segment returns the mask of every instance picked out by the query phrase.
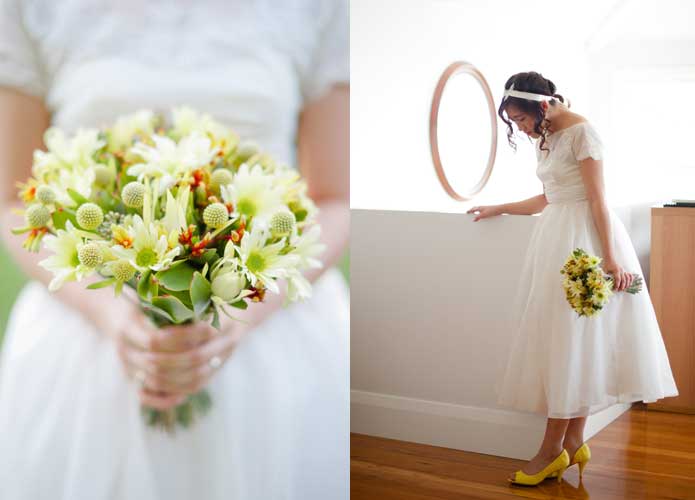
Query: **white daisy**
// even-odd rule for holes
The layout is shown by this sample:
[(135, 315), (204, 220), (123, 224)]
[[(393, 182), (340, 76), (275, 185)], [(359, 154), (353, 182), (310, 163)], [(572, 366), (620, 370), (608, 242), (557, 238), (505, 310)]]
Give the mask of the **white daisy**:
[(212, 118), (209, 114), (200, 113), (188, 107), (185, 106), (172, 109), (172, 125), (171, 134), (176, 138), (184, 137), (195, 132), (205, 135), (211, 134), (215, 139), (215, 146), (219, 147), (226, 153), (238, 144), (239, 138), (230, 128), (226, 127)]
[(299, 263), (298, 267), (301, 269), (312, 268), (319, 268), (323, 267), (323, 263), (314, 257), (324, 252), (326, 248), (325, 244), (319, 242), (321, 229), (319, 225), (313, 225), (299, 236), (295, 232), (290, 238), (290, 244), (293, 248), (291, 253), (299, 257)]
[(276, 243), (265, 246), (270, 233), (265, 228), (255, 227), (243, 235), (240, 246), (234, 247), (238, 253), (241, 263), (241, 267), (247, 278), (254, 287), (259, 280), (267, 289), (279, 294), (279, 288), (274, 279), (286, 277), (291, 269), (296, 268), (299, 260), (298, 256), (291, 254), (279, 254), (285, 245), (285, 237)]
[(131, 144), (137, 134), (151, 135), (154, 133), (155, 121), (155, 116), (153, 112), (149, 110), (142, 110), (135, 113), (121, 117), (116, 122), (108, 131), (108, 146), (111, 151), (120, 151), (128, 148)]
[(120, 245), (114, 245), (111, 249), (116, 256), (127, 261), (136, 269), (142, 272), (148, 269), (158, 271), (169, 267), (180, 251), (179, 245), (170, 250), (167, 236), (161, 234), (154, 222), (146, 224), (138, 214), (132, 216), (132, 226), (127, 229), (133, 245), (128, 249)]
[(151, 146), (141, 142), (135, 144), (130, 151), (142, 158), (143, 162), (132, 165), (127, 171), (129, 175), (137, 176), (140, 181), (146, 176), (151, 177), (168, 177), (177, 179), (187, 174), (191, 171), (210, 163), (218, 151), (213, 147), (209, 138), (197, 132), (186, 136), (178, 143), (166, 136), (156, 135), (151, 136), (156, 146)]
[(283, 304), (284, 306), (291, 302), (302, 301), (311, 297), (312, 291), (311, 283), (305, 278), (299, 270), (295, 269), (291, 269), (288, 273), (287, 278), (287, 291), (286, 298)]
[(95, 171), (90, 169), (80, 172), (62, 168), (57, 173), (57, 174), (49, 184), (53, 189), (56, 195), (56, 201), (60, 204), (66, 207), (73, 207), (78, 204), (69, 196), (67, 189), (70, 188), (87, 199), (91, 196), (92, 188), (95, 178)]
[(82, 236), (78, 235), (72, 223), (68, 220), (66, 224), (66, 230), (59, 229), (56, 235), (48, 235), (44, 237), (45, 246), (55, 254), (39, 262), (40, 266), (52, 272), (54, 276), (48, 287), (51, 292), (57, 290), (67, 281), (78, 281), (94, 272), (95, 268), (86, 266), (80, 263), (78, 255), (78, 251), (83, 242)]
[(45, 132), (44, 139), (48, 151), (35, 151), (33, 156), (32, 173), (38, 179), (48, 182), (54, 179), (56, 175), (66, 170), (74, 172), (82, 172), (95, 166), (94, 154), (106, 144), (99, 137), (99, 131), (95, 129), (79, 129), (75, 135), (69, 139), (62, 130), (52, 127)]
[(242, 164), (233, 179), (232, 183), (220, 187), (223, 200), (227, 203), (231, 203), (233, 207), (233, 216), (244, 215), (250, 222), (250, 228), (255, 224), (266, 225), (272, 215), (284, 207), (283, 200), (283, 189), (276, 185), (274, 175), (265, 173), (260, 164), (250, 168), (246, 164)]

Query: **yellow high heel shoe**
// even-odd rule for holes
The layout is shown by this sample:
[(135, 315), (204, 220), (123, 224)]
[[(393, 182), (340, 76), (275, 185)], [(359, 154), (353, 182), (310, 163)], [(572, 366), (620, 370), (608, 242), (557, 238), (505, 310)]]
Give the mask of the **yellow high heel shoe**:
[[(579, 475), (581, 480), (584, 468), (588, 462), (591, 457), (591, 452), (589, 447), (587, 443), (583, 443), (581, 447), (579, 447), (575, 453), (573, 458), (569, 465), (570, 466), (576, 463), (580, 464), (579, 465)], [(554, 472), (547, 477), (557, 477), (557, 472)]]
[(538, 473), (531, 475), (526, 474), (521, 470), (517, 470), (513, 480), (508, 478), (508, 481), (514, 484), (529, 485), (536, 485), (540, 483), (552, 473), (557, 473), (558, 481), (559, 483), (564, 472), (569, 465), (570, 459), (567, 451), (564, 448), (560, 455), (554, 459), (551, 463)]

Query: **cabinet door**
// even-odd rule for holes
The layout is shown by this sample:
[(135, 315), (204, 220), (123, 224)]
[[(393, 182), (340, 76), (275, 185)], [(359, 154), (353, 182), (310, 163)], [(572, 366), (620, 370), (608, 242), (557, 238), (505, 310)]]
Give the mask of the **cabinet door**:
[(669, 358), (670, 364), (679, 393), (677, 397), (666, 398), (661, 402), (648, 404), (648, 408), (695, 413), (695, 208), (652, 208), (650, 270), (650, 293)]

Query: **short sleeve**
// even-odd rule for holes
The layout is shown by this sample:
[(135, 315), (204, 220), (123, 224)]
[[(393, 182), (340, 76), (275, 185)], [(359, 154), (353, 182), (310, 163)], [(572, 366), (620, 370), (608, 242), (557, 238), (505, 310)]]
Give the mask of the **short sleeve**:
[(603, 160), (603, 144), (595, 128), (589, 122), (582, 125), (578, 126), (573, 138), (571, 147), (574, 158), (579, 161), (589, 158), (596, 160)]
[(0, 0), (0, 85), (17, 89), (36, 96), (44, 96), (46, 91), (45, 80), (39, 64), (35, 46), (26, 29), (21, 9), (16, 0)]
[(305, 102), (314, 100), (322, 96), (334, 83), (349, 82), (349, 9), (347, 0), (337, 0), (320, 2), (321, 9), (318, 21), (318, 27), (312, 53), (307, 66), (301, 77), (301, 88), (302, 96)]

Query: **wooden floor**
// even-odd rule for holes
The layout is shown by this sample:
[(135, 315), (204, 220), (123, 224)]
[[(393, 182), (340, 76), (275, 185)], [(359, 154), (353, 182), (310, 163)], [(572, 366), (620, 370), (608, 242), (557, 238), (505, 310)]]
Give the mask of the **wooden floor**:
[(503, 499), (517, 497), (537, 499), (562, 498), (623, 499), (695, 499), (695, 415), (690, 415), (648, 410), (641, 404), (636, 405), (589, 440), (592, 457), (584, 471), (583, 480), (579, 483), (578, 468), (575, 464), (565, 472), (562, 482), (547, 480), (535, 487), (517, 486), (507, 482), (509, 473), (520, 468), (525, 461), (356, 434), (351, 434), (351, 500), (378, 500), (473, 499)]

